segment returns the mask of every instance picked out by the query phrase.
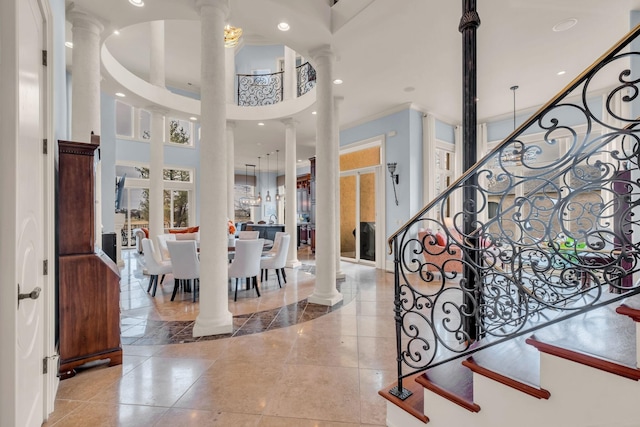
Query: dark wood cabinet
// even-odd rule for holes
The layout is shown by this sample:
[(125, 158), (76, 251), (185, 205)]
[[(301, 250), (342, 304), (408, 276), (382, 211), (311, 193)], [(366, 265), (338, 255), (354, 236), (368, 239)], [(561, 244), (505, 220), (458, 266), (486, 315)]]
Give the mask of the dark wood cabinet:
[(57, 302), (58, 340), (60, 359), (59, 376), (64, 379), (74, 375), (76, 367), (96, 360), (109, 359), (109, 366), (122, 364), (122, 351), (120, 343), (119, 271), (115, 263), (103, 252), (95, 247), (95, 151), (99, 145), (99, 137), (93, 135), (91, 143), (83, 143), (58, 140), (57, 178), (57, 214), (58, 258)]

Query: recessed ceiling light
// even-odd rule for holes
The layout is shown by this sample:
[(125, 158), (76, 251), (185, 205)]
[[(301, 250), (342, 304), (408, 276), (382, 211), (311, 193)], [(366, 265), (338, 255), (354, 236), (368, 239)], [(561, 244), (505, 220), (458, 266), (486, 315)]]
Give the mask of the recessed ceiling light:
[(318, 113), (315, 111), (314, 111), (310, 114), (315, 115)]
[(73, 48), (73, 43), (68, 41), (66, 43), (65, 41), (65, 46), (69, 48)]
[(578, 21), (576, 18), (569, 18), (564, 20), (563, 20), (554, 25), (552, 29), (555, 32), (560, 32), (565, 31), (570, 29), (576, 25)]
[(301, 159), (297, 159), (297, 162), (302, 162), (302, 160)]
[(115, 35), (119, 35), (120, 34), (119, 30), (115, 29), (117, 30), (114, 30), (113, 34)]
[(259, 126), (263, 126), (266, 125), (262, 122), (259, 122), (258, 125)]
[(279, 26), (277, 26), (280, 31), (288, 31), (290, 28), (289, 24), (285, 22), (282, 22), (277, 25)]
[(334, 84), (339, 85), (343, 83), (344, 82), (340, 79), (335, 79), (333, 82)]
[(129, 0), (130, 4), (131, 4), (137, 7), (141, 7), (144, 6), (144, 2), (141, 0)]
[(563, 75), (567, 72), (563, 70), (561, 72), (560, 70), (557, 74), (558, 76)]
[(192, 116), (191, 118), (190, 116), (190, 120), (195, 121), (197, 120), (197, 118)]
[(115, 95), (119, 97), (123, 97), (127, 96), (125, 94), (120, 92), (116, 92)]

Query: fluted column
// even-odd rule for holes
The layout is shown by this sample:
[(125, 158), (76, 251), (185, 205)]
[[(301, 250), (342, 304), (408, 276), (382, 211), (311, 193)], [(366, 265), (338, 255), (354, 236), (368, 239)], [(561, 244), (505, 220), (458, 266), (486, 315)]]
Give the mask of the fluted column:
[[(90, 143), (92, 132), (97, 135), (101, 135), (100, 118), (100, 37), (104, 27), (96, 18), (80, 10), (71, 10), (68, 15), (72, 25), (72, 40), (73, 44), (72, 55), (72, 91), (71, 134), (72, 140)], [(95, 206), (95, 247), (101, 247), (102, 222), (101, 185), (101, 164), (98, 160), (96, 167)]]
[[(228, 160), (227, 161), (227, 173), (228, 177), (227, 190), (227, 205), (228, 209), (227, 216), (229, 220), (234, 221), (235, 214), (234, 205), (234, 199), (235, 169), (234, 165), (235, 149), (235, 129), (236, 125), (235, 121), (226, 121), (227, 148), (228, 152), (227, 153)], [(231, 50), (230, 48), (225, 50)]]
[(340, 256), (341, 252), (340, 243), (340, 192), (340, 174), (339, 149), (340, 145), (339, 124), (340, 110), (339, 108), (345, 97), (333, 97), (334, 116), (333, 127), (334, 139), (336, 148), (335, 153), (336, 174), (335, 191), (335, 213), (334, 222), (336, 225), (336, 234), (335, 238), (336, 250), (336, 279), (341, 280), (345, 278), (345, 274), (341, 269), (341, 261)]
[(301, 265), (297, 257), (298, 238), (297, 227), (297, 183), (296, 164), (297, 160), (296, 147), (296, 121), (290, 117), (281, 121), (285, 126), (285, 224), (285, 230), (291, 235), (288, 252), (286, 266), (290, 268), (295, 268)]
[(164, 117), (168, 112), (168, 110), (155, 106), (151, 106), (147, 108), (151, 112), (150, 137), (149, 147), (150, 153), (149, 178), (149, 235), (153, 239), (158, 235), (164, 233), (164, 194), (163, 196), (164, 184), (163, 174), (164, 166)]
[(220, 95), (225, 93), (225, 57), (223, 37), (225, 21), (229, 12), (229, 0), (195, 0), (201, 19), (201, 148), (200, 152), (201, 190), (201, 218), (205, 218), (200, 225), (200, 297), (199, 312), (193, 330), (193, 337), (229, 333), (233, 330), (232, 317), (228, 307), (228, 281), (227, 196), (228, 180), (226, 134), (226, 106), (225, 97)]
[(293, 99), (297, 97), (296, 82), (297, 84), (296, 63), (296, 52), (292, 49), (287, 46), (284, 46), (284, 67), (283, 96), (284, 100)]
[(311, 52), (311, 56), (314, 62), (317, 76), (316, 92), (317, 100), (316, 163), (316, 209), (318, 213), (316, 217), (316, 281), (313, 293), (308, 298), (308, 302), (324, 305), (332, 306), (340, 302), (343, 298), (336, 288), (336, 224), (334, 220), (336, 197), (335, 189), (337, 172), (336, 155), (337, 148), (334, 133), (334, 126), (332, 68), (334, 57), (329, 46), (323, 46)]

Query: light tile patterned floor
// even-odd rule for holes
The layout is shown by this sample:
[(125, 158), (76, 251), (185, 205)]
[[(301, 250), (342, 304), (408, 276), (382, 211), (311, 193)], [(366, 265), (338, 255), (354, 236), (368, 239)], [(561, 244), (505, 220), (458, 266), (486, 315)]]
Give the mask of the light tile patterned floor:
[[(287, 271), (288, 284), (279, 289), (274, 274), (262, 287), (262, 298), (256, 298), (254, 291), (243, 291), (235, 304), (230, 291), (230, 310), (234, 315), (234, 335), (194, 341), (187, 329), (197, 315), (197, 304), (191, 303), (191, 294), (186, 293), (177, 301), (169, 301), (174, 284), (170, 276), (154, 299), (146, 293), (147, 277), (143, 276), (138, 256), (131, 252), (122, 271), (121, 299), (124, 360), (122, 365), (111, 368), (101, 365), (78, 371), (77, 376), (60, 382), (55, 411), (44, 427), (101, 426), (284, 426), (320, 427), (385, 426), (385, 401), (377, 395), (378, 390), (393, 381), (395, 376), (395, 341), (393, 337), (393, 274), (365, 266), (341, 263), (347, 279), (339, 284), (345, 299), (341, 305), (330, 309), (306, 303), (306, 297), (312, 292), (314, 277), (311, 273), (314, 261), (307, 248), (303, 248), (298, 257), (307, 267)], [(176, 345), (156, 342), (183, 342)]]

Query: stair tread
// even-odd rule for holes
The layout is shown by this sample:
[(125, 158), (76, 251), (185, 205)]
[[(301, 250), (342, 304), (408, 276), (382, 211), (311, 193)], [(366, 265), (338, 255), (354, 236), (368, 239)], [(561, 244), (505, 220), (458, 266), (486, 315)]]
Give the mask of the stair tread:
[(636, 352), (635, 323), (628, 317), (616, 313), (617, 304), (609, 304), (609, 305), (590, 311), (542, 329), (529, 339), (536, 341), (591, 356), (627, 367), (636, 368)]
[(482, 367), (530, 386), (538, 388), (540, 385), (540, 369), (539, 352), (533, 347), (527, 344), (522, 337), (520, 337), (500, 344), (485, 348), (479, 351), (473, 355), (473, 362)]
[(429, 369), (415, 380), (426, 388), (467, 409), (474, 412), (478, 412), (481, 408), (473, 401), (473, 372), (461, 364), (461, 362), (456, 360)]
[(428, 418), (424, 413), (424, 388), (414, 380), (422, 374), (418, 373), (403, 379), (403, 387), (411, 391), (413, 394), (403, 401), (390, 393), (390, 390), (396, 386), (398, 382), (395, 382), (384, 388), (378, 391), (378, 394), (423, 422), (428, 424), (429, 420)]

